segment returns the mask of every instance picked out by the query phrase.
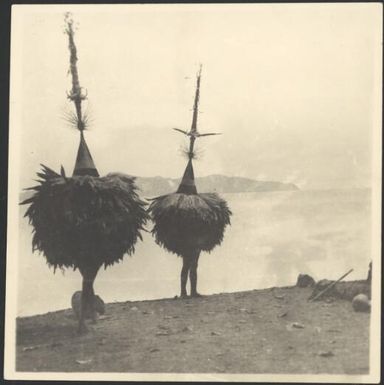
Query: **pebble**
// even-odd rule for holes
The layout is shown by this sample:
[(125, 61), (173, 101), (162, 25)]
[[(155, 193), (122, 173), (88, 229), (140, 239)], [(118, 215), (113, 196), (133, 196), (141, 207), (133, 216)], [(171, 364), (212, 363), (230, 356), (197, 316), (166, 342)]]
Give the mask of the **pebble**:
[(285, 311), (279, 314), (278, 315), (279, 319), (280, 318), (287, 316), (288, 312), (289, 311)]
[(29, 347), (25, 347), (21, 350), (25, 351), (28, 351), (35, 350), (39, 348), (39, 346), (27, 346)]
[(92, 362), (92, 359), (87, 359), (89, 360), (76, 360), (76, 364), (77, 363), (81, 365), (88, 364)]
[(302, 329), (306, 327), (302, 324), (297, 322), (293, 322), (295, 323), (292, 323), (292, 326), (293, 328)]
[(318, 354), (319, 356), (324, 357), (330, 357), (334, 356), (334, 353), (331, 351), (320, 351)]
[(292, 331), (294, 329), (302, 329), (306, 327), (302, 324), (297, 322), (294, 322), (286, 325), (286, 329), (289, 331)]
[(306, 274), (299, 274), (296, 285), (297, 286), (301, 288), (312, 286), (315, 284), (315, 281), (310, 275)]

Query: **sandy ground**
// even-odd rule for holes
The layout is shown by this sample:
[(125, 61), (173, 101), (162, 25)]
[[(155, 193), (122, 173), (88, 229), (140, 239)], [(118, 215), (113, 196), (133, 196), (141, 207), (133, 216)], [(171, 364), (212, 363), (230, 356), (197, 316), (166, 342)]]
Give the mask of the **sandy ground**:
[(87, 335), (78, 336), (76, 332), (76, 322), (70, 309), (31, 317), (19, 318), (17, 322), (17, 371), (44, 371), (77, 372), (81, 371), (116, 372), (230, 373), (363, 374), (369, 373), (369, 314), (354, 312), (350, 302), (339, 300), (332, 302), (307, 302), (312, 289), (289, 287), (206, 296), (198, 299), (168, 299), (149, 301), (114, 303), (106, 305), (106, 315), (95, 324), (88, 323), (90, 331)]

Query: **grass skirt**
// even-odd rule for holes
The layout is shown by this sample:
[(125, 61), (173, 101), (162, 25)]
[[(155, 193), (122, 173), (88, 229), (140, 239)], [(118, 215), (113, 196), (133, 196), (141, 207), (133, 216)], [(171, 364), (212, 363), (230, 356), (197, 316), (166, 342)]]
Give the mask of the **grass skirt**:
[(64, 177), (43, 165), (43, 172), (37, 174), (41, 179), (38, 186), (29, 189), (36, 191), (33, 196), (20, 204), (30, 204), (25, 214), (33, 228), (32, 248), (41, 252), (45, 255), (48, 264), (55, 268), (87, 266), (91, 265), (108, 266), (120, 261), (126, 253), (131, 255), (134, 251), (134, 246), (138, 239), (142, 239), (140, 232), (145, 224), (148, 217), (145, 208), (145, 203), (139, 199), (134, 182), (134, 178), (123, 174), (112, 173), (103, 177), (83, 176)]
[(216, 246), (222, 242), (225, 228), (230, 222), (231, 212), (228, 207), (226, 201), (221, 198), (216, 194), (212, 193), (207, 193), (190, 195), (182, 193), (175, 193), (163, 196), (154, 199), (151, 204), (148, 210), (152, 217), (154, 224), (152, 231), (157, 244), (162, 246), (169, 251), (180, 256), (188, 256), (192, 250), (201, 250), (209, 252)]

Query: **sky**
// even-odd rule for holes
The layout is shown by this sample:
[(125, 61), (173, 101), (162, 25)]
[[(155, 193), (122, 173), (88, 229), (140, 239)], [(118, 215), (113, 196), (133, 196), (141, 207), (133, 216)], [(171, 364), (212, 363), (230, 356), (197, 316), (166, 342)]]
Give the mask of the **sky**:
[(10, 141), (12, 166), (20, 169), (20, 187), (30, 186), (41, 162), (58, 171), (62, 164), (68, 174), (72, 174), (80, 135), (62, 117), (74, 108), (66, 98), (66, 91), (70, 89), (68, 37), (64, 34), (64, 11), (71, 11), (77, 26), (75, 40), (78, 50), (80, 83), (88, 92), (87, 108), (92, 120), (86, 139), (100, 174), (117, 171), (140, 176), (181, 177), (187, 162), (180, 152), (187, 139), (170, 128), (190, 129), (196, 77), (199, 63), (203, 64), (200, 111), (198, 129), (202, 132), (220, 132), (224, 135), (198, 139), (199, 159), (194, 162), (196, 176), (216, 174), (295, 183), (304, 189), (367, 187), (371, 185), (373, 134), (380, 127), (377, 118), (380, 109), (381, 67), (381, 13), (380, 4), (352, 4), (156, 5), (16, 6), (20, 12), (14, 13), (12, 21), (11, 100)]

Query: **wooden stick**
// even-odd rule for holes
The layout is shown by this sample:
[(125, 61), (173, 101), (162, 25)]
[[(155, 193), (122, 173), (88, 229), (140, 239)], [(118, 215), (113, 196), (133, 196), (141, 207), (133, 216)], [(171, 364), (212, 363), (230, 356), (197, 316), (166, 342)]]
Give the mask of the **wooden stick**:
[(76, 111), (77, 121), (77, 128), (82, 132), (86, 127), (86, 122), (84, 119), (84, 115), (82, 112), (82, 101), (86, 99), (87, 95), (82, 93), (82, 88), (80, 85), (79, 76), (77, 66), (78, 57), (77, 56), (77, 49), (74, 40), (74, 32), (72, 15), (68, 11), (65, 15), (66, 28), (65, 31), (68, 36), (69, 40), (70, 62), (70, 72), (72, 76), (72, 88), (69, 94), (67, 93), (68, 98), (74, 103)]
[(337, 283), (347, 276), (348, 275), (354, 270), (352, 269), (351, 268), (348, 272), (343, 275), (337, 280), (333, 282), (330, 284), (313, 298), (310, 297), (308, 300), (310, 301), (314, 301), (318, 299), (319, 298), (330, 289)]

